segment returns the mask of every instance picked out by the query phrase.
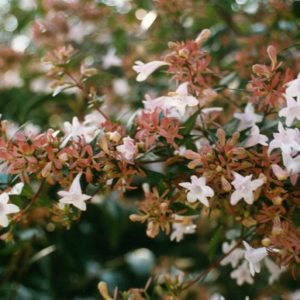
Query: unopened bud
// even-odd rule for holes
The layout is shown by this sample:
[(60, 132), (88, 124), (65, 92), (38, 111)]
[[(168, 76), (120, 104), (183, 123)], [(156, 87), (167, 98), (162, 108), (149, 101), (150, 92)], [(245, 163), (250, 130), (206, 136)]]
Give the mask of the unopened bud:
[(101, 296), (102, 296), (104, 300), (113, 300), (112, 296), (111, 298), (108, 291), (108, 289), (107, 284), (105, 282), (101, 281), (100, 283), (99, 281), (98, 288), (99, 292)]
[(281, 206), (283, 201), (282, 197), (278, 196), (273, 199), (272, 200), (273, 204), (279, 206)]
[(282, 234), (283, 230), (281, 223), (280, 217), (278, 216), (277, 215), (274, 219), (273, 223), (272, 232), (272, 236), (277, 236), (281, 234)]
[(65, 162), (68, 160), (68, 156), (67, 153), (62, 153), (58, 156), (60, 161)]
[(149, 221), (147, 228), (146, 235), (152, 238), (153, 238), (158, 235), (159, 231), (159, 225), (158, 223), (150, 222)]
[(150, 193), (150, 187), (149, 183), (143, 183), (142, 186), (142, 188), (144, 192), (145, 195), (146, 193), (146, 195)]
[(179, 56), (184, 58), (188, 58), (189, 52), (187, 49), (180, 49), (178, 53), (179, 53)]
[(257, 64), (256, 64), (252, 66), (252, 69), (253, 73), (254, 73), (259, 76), (263, 77), (270, 78), (272, 74), (271, 71), (270, 71), (268, 66)]
[(49, 175), (52, 168), (52, 162), (48, 162), (45, 166), (41, 172), (41, 175), (45, 178)]
[(230, 190), (232, 189), (231, 185), (227, 179), (223, 176), (221, 178), (222, 189), (226, 192), (232, 191)]
[(172, 50), (176, 48), (177, 46), (178, 45), (174, 42), (170, 41), (169, 43), (168, 41), (168, 47)]
[(282, 169), (279, 165), (275, 164), (272, 164), (271, 168), (272, 168), (273, 173), (274, 173), (278, 180), (283, 181), (287, 179), (289, 174), (288, 173), (286, 170)]
[(143, 222), (147, 219), (147, 215), (143, 215), (131, 214), (129, 217), (129, 219), (133, 222)]
[(164, 213), (168, 210), (169, 206), (168, 204), (164, 202), (165, 203), (161, 203), (160, 206), (161, 211)]
[(202, 30), (196, 39), (195, 38), (196, 43), (200, 45), (201, 44), (207, 40), (210, 36), (211, 35), (211, 31), (209, 29), (206, 29)]
[(271, 243), (271, 242), (270, 238), (264, 238), (262, 241), (262, 245), (265, 247), (269, 247)]
[(108, 135), (109, 140), (114, 142), (117, 143), (120, 141), (121, 137), (121, 135), (116, 131), (112, 132), (107, 132), (107, 137)]
[(271, 67), (272, 71), (276, 68), (277, 62), (277, 52), (276, 48), (272, 45), (270, 45), (269, 47), (268, 45), (267, 52), (269, 57), (271, 61)]

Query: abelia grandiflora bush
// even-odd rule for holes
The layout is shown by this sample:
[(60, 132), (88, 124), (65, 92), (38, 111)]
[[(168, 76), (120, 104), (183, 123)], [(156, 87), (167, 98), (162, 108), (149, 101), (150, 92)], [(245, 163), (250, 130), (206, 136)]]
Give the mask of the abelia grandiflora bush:
[[(34, 126), (27, 124), (20, 128), (6, 120), (1, 120), (0, 143), (1, 171), (12, 179), (4, 185), (0, 197), (0, 225), (6, 229), (6, 241), (13, 241), (14, 227), (30, 221), (30, 213), (33, 208), (44, 207), (43, 196), (50, 194), (52, 201), (46, 205), (47, 214), (45, 218), (58, 225), (70, 227), (74, 221), (78, 221), (94, 197), (118, 191), (124, 200), (129, 192), (140, 189), (144, 196), (137, 203), (136, 212), (130, 215), (130, 221), (145, 223), (147, 236), (155, 238), (162, 232), (169, 236), (170, 240), (179, 243), (188, 235), (196, 234), (199, 224), (221, 223), (223, 232), (227, 232), (222, 245), (223, 254), (201, 273), (188, 275), (177, 271), (161, 274), (148, 281), (144, 289), (132, 289), (111, 295), (105, 282), (99, 282), (99, 292), (104, 299), (149, 299), (149, 290), (162, 299), (180, 299), (196, 284), (203, 281), (213, 269), (222, 270), (222, 266), (231, 265), (230, 277), (239, 285), (253, 284), (262, 267), (270, 273), (268, 281), (271, 285), (285, 272), (291, 272), (295, 277), (300, 261), (300, 235), (298, 221), (300, 158), (300, 77), (281, 60), (277, 47), (272, 45), (263, 47), (265, 59), (251, 66), (242, 66), (242, 60), (237, 60), (236, 70), (249, 72), (247, 88), (241, 92), (226, 86), (226, 72), (205, 46), (209, 41), (211, 31), (205, 28), (194, 40), (169, 42), (168, 48), (162, 57), (148, 62), (136, 61), (132, 68), (136, 73), (136, 80), (141, 86), (155, 72), (165, 72), (164, 76), (170, 78), (169, 91), (160, 95), (145, 94), (142, 108), (136, 110), (126, 124), (121, 120), (116, 120), (105, 105), (105, 99), (99, 96), (101, 89), (94, 82), (99, 70), (87, 64), (73, 41), (80, 42), (59, 12), (76, 13), (83, 23), (104, 13), (90, 4), (82, 12), (76, 3), (60, 5), (53, 0), (45, 3), (58, 13), (34, 24), (34, 39), (51, 49), (44, 55), (43, 62), (47, 67), (47, 79), (52, 82), (53, 97), (73, 89), (81, 96), (80, 108), (71, 121), (64, 121), (61, 127), (49, 128), (40, 133)], [(120, 60), (111, 51), (110, 64), (120, 66)], [(216, 228), (216, 237), (221, 232)]]

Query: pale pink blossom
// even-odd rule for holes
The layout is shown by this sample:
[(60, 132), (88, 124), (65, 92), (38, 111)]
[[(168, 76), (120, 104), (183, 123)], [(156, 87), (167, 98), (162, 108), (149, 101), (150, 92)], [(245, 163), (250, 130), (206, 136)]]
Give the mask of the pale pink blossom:
[(268, 254), (267, 248), (265, 247), (254, 248), (249, 245), (246, 241), (243, 241), (244, 246), (246, 251), (245, 252), (245, 258), (248, 262), (251, 275), (253, 276), (256, 274), (254, 273), (259, 273), (261, 268), (260, 263)]
[(252, 127), (257, 123), (261, 122), (263, 120), (263, 116), (259, 115), (260, 114), (255, 114), (254, 110), (254, 106), (250, 103), (249, 102), (245, 108), (245, 109), (244, 113), (236, 113), (235, 112), (234, 117), (240, 120), (239, 126), (238, 126), (237, 130), (240, 131), (241, 131), (250, 127)]
[(101, 128), (102, 126), (102, 125), (106, 120), (102, 114), (96, 110), (93, 110), (93, 111), (86, 115), (85, 114), (83, 125), (86, 126), (90, 126), (95, 127), (95, 129)]
[(275, 148), (280, 148), (283, 153), (290, 154), (296, 151), (300, 151), (300, 133), (298, 129), (294, 129), (290, 128), (284, 129), (284, 128), (281, 122), (279, 122), (278, 125), (278, 133), (274, 133), (273, 136), (274, 138), (270, 143), (268, 151), (270, 154)]
[(188, 93), (188, 82), (180, 84), (175, 92), (171, 93), (167, 96), (163, 96), (152, 100), (148, 98), (146, 101), (143, 101), (146, 110), (153, 112), (158, 108), (162, 110), (167, 116), (180, 118), (184, 116), (186, 112), (187, 107), (193, 107), (198, 105), (199, 101)]
[(133, 65), (133, 70), (138, 73), (138, 75), (136, 79), (138, 81), (143, 81), (147, 79), (155, 70), (162, 66), (168, 65), (169, 64), (163, 61), (152, 61), (148, 63), (144, 63), (140, 61), (136, 61), (134, 67)]
[(65, 134), (65, 136), (61, 145), (61, 148), (65, 147), (67, 143), (71, 140), (78, 140), (79, 138), (83, 138), (85, 139), (87, 143), (91, 142), (94, 137), (95, 133), (95, 127), (93, 126), (86, 126), (79, 122), (78, 118), (73, 116), (72, 123), (68, 122), (64, 122), (63, 126), (63, 130)]
[(258, 144), (265, 146), (267, 146), (268, 137), (264, 135), (260, 134), (260, 130), (259, 129), (256, 125), (251, 128), (250, 135), (246, 142), (245, 147), (250, 147), (254, 146)]
[(185, 182), (178, 184), (188, 190), (187, 197), (188, 202), (193, 203), (197, 201), (198, 200), (199, 201), (206, 206), (209, 207), (208, 197), (213, 197), (214, 193), (213, 189), (206, 185), (206, 178), (202, 176), (198, 178), (198, 177), (194, 175), (192, 176), (191, 177), (191, 182)]
[(133, 139), (129, 137), (125, 137), (124, 139), (123, 137), (123, 144), (116, 147), (117, 151), (121, 154), (121, 156), (124, 160), (129, 161), (129, 162), (133, 160), (136, 154), (136, 147)]
[(287, 103), (287, 107), (282, 108), (279, 112), (279, 116), (281, 117), (285, 117), (286, 119), (286, 124), (287, 126), (291, 126), (296, 118), (296, 120), (300, 120), (300, 94), (299, 92), (299, 96), (296, 101), (293, 97), (287, 96), (286, 97)]
[[(244, 256), (244, 250), (240, 248), (236, 248), (228, 255), (222, 260), (220, 264), (223, 266), (228, 265), (226, 264), (231, 264), (232, 268), (236, 268), (239, 262)], [(233, 241), (229, 244), (228, 242), (224, 242), (222, 245), (222, 250), (224, 254), (226, 254), (230, 252), (237, 244), (236, 241)]]
[(122, 65), (122, 59), (116, 55), (116, 49), (112, 48), (110, 48), (105, 56), (103, 56), (102, 60), (103, 68), (106, 69), (110, 68), (111, 67), (118, 67)]
[(19, 195), (21, 194), (24, 187), (24, 183), (23, 182), (19, 182), (21, 183), (18, 183), (12, 187), (13, 188), (9, 191), (11, 192), (8, 192), (8, 195)]
[(288, 97), (299, 97), (300, 95), (300, 73), (299, 73), (296, 79), (291, 81), (286, 84), (287, 85), (287, 89), (286, 89), (285, 93), (287, 96)]
[(80, 179), (83, 173), (79, 173), (74, 179), (70, 187), (69, 191), (59, 191), (58, 194), (62, 198), (58, 201), (62, 204), (70, 204), (83, 211), (87, 210), (86, 209), (86, 205), (85, 201), (86, 201), (92, 197), (90, 196), (82, 193), (82, 191), (80, 183)]
[(284, 153), (282, 154), (283, 158), (283, 163), (289, 175), (290, 175), (291, 182), (294, 186), (296, 184), (300, 171), (300, 154), (294, 157), (291, 156), (291, 155)]
[(269, 285), (271, 285), (276, 281), (277, 281), (282, 273), (286, 271), (286, 268), (284, 267), (280, 267), (273, 262), (272, 260), (267, 257), (266, 257), (264, 261), (267, 268), (270, 273), (268, 280)]
[(286, 180), (288, 177), (289, 176), (288, 171), (282, 168), (278, 165), (276, 164), (272, 164), (271, 167), (273, 172), (278, 180), (283, 181), (281, 180)]
[(178, 242), (180, 242), (183, 238), (185, 234), (192, 234), (196, 232), (196, 226), (197, 225), (193, 224), (192, 217), (188, 216), (185, 216), (175, 215), (175, 221), (172, 225), (172, 228), (173, 230), (170, 236), (170, 240), (172, 241), (175, 240)]
[(9, 199), (9, 197), (8, 193), (2, 193), (0, 196), (0, 225), (3, 227), (7, 227), (9, 223), (9, 219), (8, 219), (7, 215), (19, 212), (20, 211), (19, 207), (13, 204), (8, 203)]
[(238, 268), (231, 272), (230, 276), (232, 279), (236, 279), (237, 283), (237, 285), (241, 286), (242, 285), (245, 283), (252, 284), (254, 283), (254, 280), (249, 270), (248, 265), (246, 261), (244, 261)]
[(173, 95), (171, 95), (171, 101), (170, 105), (178, 111), (181, 116), (185, 115), (186, 107), (193, 107), (198, 105), (199, 101), (193, 96), (189, 95), (188, 90), (188, 81), (184, 83), (180, 84)]
[(231, 205), (236, 205), (242, 198), (248, 204), (253, 204), (254, 200), (254, 194), (253, 194), (258, 188), (262, 186), (264, 182), (262, 178), (257, 178), (259, 179), (252, 180), (252, 175), (245, 176), (245, 177), (241, 175), (236, 172), (233, 172), (234, 178), (233, 182), (232, 180), (232, 185), (234, 186), (235, 190), (232, 194), (230, 200)]

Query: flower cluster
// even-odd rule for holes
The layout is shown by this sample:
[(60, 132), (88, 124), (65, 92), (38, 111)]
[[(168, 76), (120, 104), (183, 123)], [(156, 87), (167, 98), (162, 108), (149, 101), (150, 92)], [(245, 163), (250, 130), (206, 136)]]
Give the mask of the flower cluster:
[[(236, 62), (227, 59), (219, 64), (209, 42), (214, 30), (203, 29), (194, 40), (171, 42), (161, 59), (157, 58), (145, 63), (132, 55), (121, 60), (114, 48), (108, 48), (100, 63), (94, 58), (95, 54), (82, 55), (81, 41), (85, 39), (96, 43), (100, 37), (92, 34), (109, 8), (101, 9), (92, 1), (88, 1), (81, 7), (78, 1), (46, 1), (41, 6), (46, 18), (33, 22), (34, 45), (46, 48), (38, 73), (46, 76), (50, 83), (51, 94), (56, 100), (68, 93), (75, 99), (62, 102), (44, 130), (30, 123), (21, 126), (2, 118), (0, 125), (0, 162), (1, 174), (7, 180), (0, 185), (0, 226), (13, 230), (14, 226), (29, 224), (35, 208), (48, 211), (40, 218), (68, 226), (88, 209), (97, 196), (116, 194), (131, 210), (130, 221), (146, 224), (146, 235), (151, 238), (167, 236), (169, 244), (199, 236), (203, 227), (209, 232), (215, 230), (217, 234), (211, 237), (209, 259), (214, 258), (222, 243), (221, 239), (233, 231), (235, 236), (222, 245), (223, 255), (193, 279), (180, 272), (158, 276), (156, 293), (165, 299), (177, 299), (197, 282), (205, 278), (212, 269), (231, 264), (230, 276), (238, 285), (253, 284), (257, 272), (269, 270), (269, 285), (278, 280), (280, 275), (300, 265), (300, 233), (298, 224), (300, 197), (300, 73), (296, 77), (296, 69), (286, 67), (276, 43), (265, 48), (261, 57), (270, 64), (263, 63), (250, 51), (235, 51)], [(0, 66), (7, 70), (15, 68), (21, 57), (12, 51), (0, 50), (7, 59), (0, 59)], [(148, 283), (143, 289), (132, 289), (121, 294), (124, 299), (148, 299)], [(105, 282), (100, 282), (98, 288), (103, 299), (116, 299), (118, 291), (113, 298)], [(113, 78), (122, 73), (139, 83), (139, 88), (131, 94), (128, 83), (124, 78)], [(161, 80), (158, 84), (154, 79), (148, 87), (144, 82), (160, 69), (159, 78), (170, 77), (172, 82)], [(255, 40), (245, 37), (236, 43), (267, 45), (264, 38)], [(68, 120), (58, 115), (64, 104), (75, 112)], [(172, 10), (167, 1), (156, 1), (158, 9)], [(115, 100), (123, 97), (129, 102), (123, 105)], [(105, 86), (106, 78), (114, 82), (111, 86)], [(132, 104), (129, 95), (139, 99)], [(149, 88), (145, 97), (139, 92)], [(225, 14), (224, 21), (234, 23)], [(233, 25), (232, 32), (240, 31)], [(156, 91), (151, 84), (159, 86)], [(136, 14), (144, 14), (143, 9)], [(208, 251), (201, 246), (201, 251)], [(132, 198), (135, 202), (132, 209)]]

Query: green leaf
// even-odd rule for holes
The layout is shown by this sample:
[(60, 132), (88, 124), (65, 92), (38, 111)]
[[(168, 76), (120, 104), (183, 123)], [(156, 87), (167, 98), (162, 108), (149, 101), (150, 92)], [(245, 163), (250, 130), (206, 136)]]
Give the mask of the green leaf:
[(186, 120), (182, 126), (183, 127), (179, 130), (179, 134), (184, 135), (185, 135), (189, 134), (194, 127), (198, 116), (200, 112), (200, 110), (197, 110), (193, 115)]
[(210, 262), (212, 262), (214, 260), (217, 250), (221, 236), (223, 230), (223, 226), (220, 226), (215, 232), (209, 242), (208, 253), (208, 257)]

